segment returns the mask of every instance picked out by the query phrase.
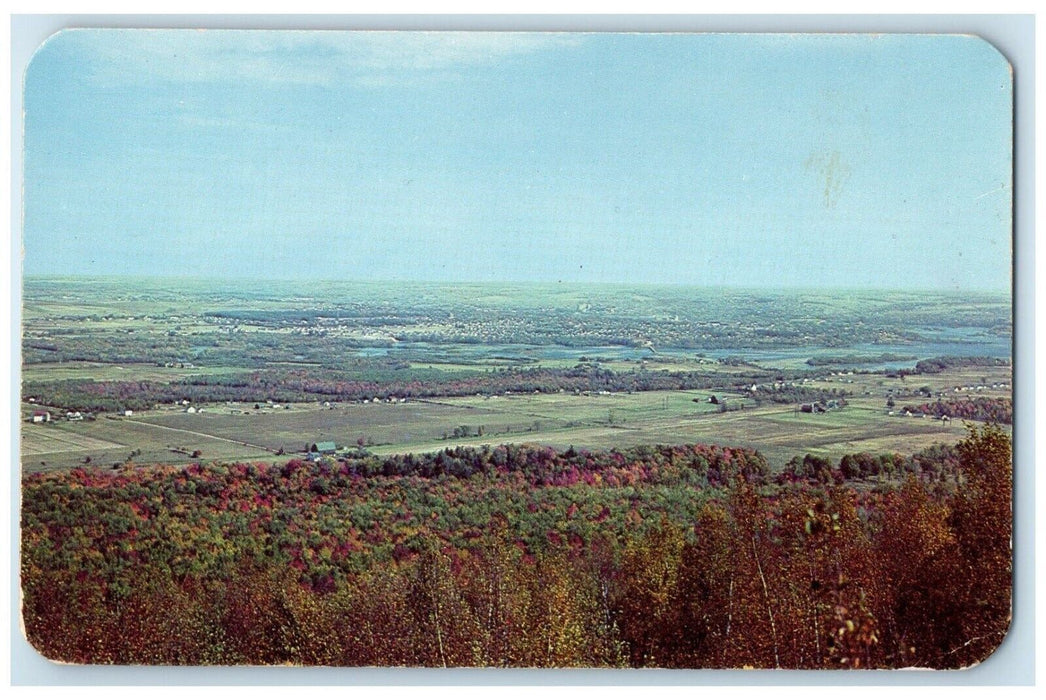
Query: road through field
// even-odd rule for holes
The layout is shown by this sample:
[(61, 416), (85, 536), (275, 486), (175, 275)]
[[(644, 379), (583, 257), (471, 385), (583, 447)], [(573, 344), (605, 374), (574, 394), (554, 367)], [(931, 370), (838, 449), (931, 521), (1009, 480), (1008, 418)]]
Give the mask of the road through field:
[(271, 448), (242, 441), (226, 438), (212, 434), (165, 426), (160, 424), (145, 421), (123, 418), (122, 421), (157, 428), (164, 430), (188, 434), (204, 438), (230, 443), (239, 446), (244, 446), (259, 449), (268, 452), (274, 452)]

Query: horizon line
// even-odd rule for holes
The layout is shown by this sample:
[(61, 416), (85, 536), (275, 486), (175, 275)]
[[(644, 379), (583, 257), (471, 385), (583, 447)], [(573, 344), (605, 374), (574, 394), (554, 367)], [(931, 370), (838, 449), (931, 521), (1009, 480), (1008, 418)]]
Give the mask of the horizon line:
[(126, 280), (162, 282), (167, 281), (192, 282), (266, 283), (367, 284), (408, 284), (506, 286), (513, 285), (595, 287), (663, 287), (765, 291), (853, 291), (957, 294), (974, 293), (1013, 296), (1013, 284), (1006, 288), (986, 287), (957, 288), (945, 286), (931, 286), (913, 285), (904, 287), (824, 284), (786, 284), (768, 285), (723, 283), (719, 284), (684, 282), (552, 280), (534, 279), (473, 280), (420, 278), (366, 278), (236, 275), (213, 276), (209, 275), (154, 274), (86, 273), (77, 274), (59, 273), (24, 273), (20, 274), (22, 282), (75, 280), (80, 281), (111, 281)]

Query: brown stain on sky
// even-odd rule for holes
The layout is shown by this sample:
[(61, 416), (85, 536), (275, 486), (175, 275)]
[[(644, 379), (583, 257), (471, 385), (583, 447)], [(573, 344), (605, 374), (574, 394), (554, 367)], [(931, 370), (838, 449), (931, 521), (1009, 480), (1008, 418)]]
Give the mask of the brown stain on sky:
[(808, 170), (815, 170), (824, 179), (824, 188), (823, 192), (824, 204), (826, 208), (833, 208), (838, 201), (851, 174), (851, 169), (842, 159), (837, 149), (829, 152), (814, 154), (807, 159), (805, 166)]

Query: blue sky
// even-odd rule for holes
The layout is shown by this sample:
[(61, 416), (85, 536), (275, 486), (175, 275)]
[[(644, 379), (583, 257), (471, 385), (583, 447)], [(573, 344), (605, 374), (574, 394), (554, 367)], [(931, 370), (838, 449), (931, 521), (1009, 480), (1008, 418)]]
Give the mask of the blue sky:
[(1008, 290), (1011, 258), (1011, 76), (1006, 62), (988, 43), (966, 36), (864, 36), (264, 32), (145, 30), (79, 30), (57, 34), (38, 51), (26, 74), (24, 265), (25, 274), (162, 275), (213, 277), (657, 283), (743, 286), (813, 286)]

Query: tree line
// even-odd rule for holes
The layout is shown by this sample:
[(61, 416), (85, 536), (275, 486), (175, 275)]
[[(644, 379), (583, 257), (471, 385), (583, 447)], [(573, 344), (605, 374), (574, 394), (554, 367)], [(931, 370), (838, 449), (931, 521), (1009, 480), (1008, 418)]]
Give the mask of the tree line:
[(1013, 403), (1011, 398), (1003, 397), (978, 397), (957, 399), (939, 400), (933, 402), (928, 402), (917, 405), (906, 405), (903, 410), (913, 413), (921, 413), (934, 416), (975, 420), (1000, 424), (1012, 424)]
[[(618, 372), (585, 363), (573, 368), (517, 368), (488, 372), (463, 372), (442, 374), (438, 371), (393, 370), (376, 373), (355, 373), (316, 369), (275, 370), (194, 376), (170, 382), (145, 380), (133, 381), (99, 381), (88, 379), (74, 379), (50, 382), (24, 382), (22, 389), (23, 399), (34, 398), (38, 404), (73, 410), (101, 412), (127, 409), (144, 410), (159, 404), (177, 403), (185, 399), (195, 402), (251, 402), (271, 400), (283, 403), (322, 401), (357, 401), (376, 398), (422, 398), (506, 393), (621, 392), (706, 389), (722, 384), (723, 375), (708, 371), (640, 371)], [(727, 379), (732, 382), (764, 381), (782, 377), (778, 372), (754, 370), (743, 376), (732, 374)]]

